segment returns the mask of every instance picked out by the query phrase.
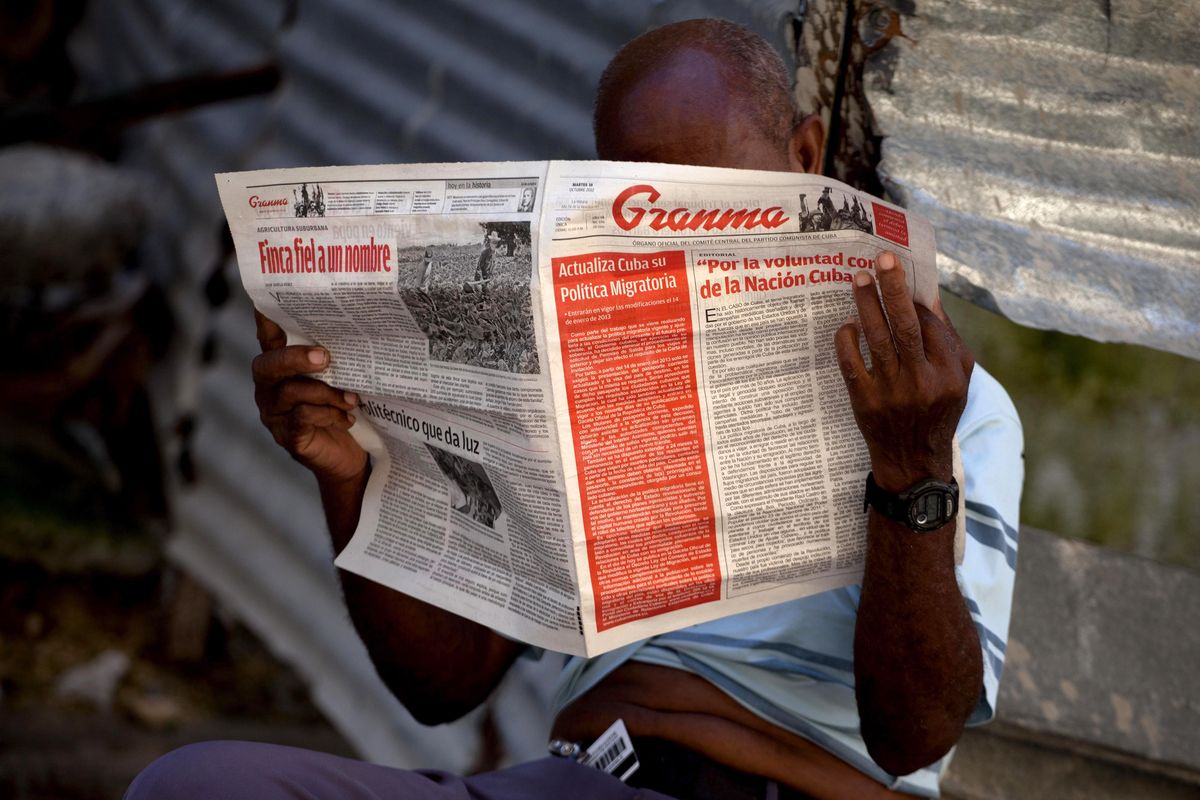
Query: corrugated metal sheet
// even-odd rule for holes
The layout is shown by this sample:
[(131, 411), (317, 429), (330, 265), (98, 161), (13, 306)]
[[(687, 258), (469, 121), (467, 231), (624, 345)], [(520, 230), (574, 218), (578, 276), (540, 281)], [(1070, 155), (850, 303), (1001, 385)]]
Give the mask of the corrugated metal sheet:
[[(215, 265), (236, 285), (231, 263), (221, 263), (221, 219), (213, 172), (290, 165), (591, 156), (590, 101), (600, 70), (620, 44), (654, 22), (715, 13), (747, 22), (777, 43), (798, 32), (792, 23), (803, 2), (602, 0), (444, 0), (435, 3), (130, 0), (94, 4), (73, 46), (83, 77), (98, 93), (195, 72), (278, 62), (284, 82), (274, 95), (203, 109), (142, 125), (129, 135), (123, 162), (153, 182), (154, 235), (145, 244), (145, 262), (168, 288), (181, 325), (174, 359), (156, 378), (155, 396), (164, 431), (179, 413), (195, 413), (197, 483), (174, 486), (176, 531), (171, 552), (311, 681), (317, 702), (367, 758), (386, 763), (463, 769), (476, 754), (476, 720), (433, 731), (417, 726), (378, 680), (343, 611), (312, 480), (272, 442), (257, 420), (247, 366), (255, 350), (249, 307), (241, 298), (214, 312), (203, 291)], [(893, 192), (939, 224), (947, 281), (1023, 322), (1106, 338), (1130, 339), (1196, 355), (1197, 273), (1184, 257), (1197, 251), (1196, 55), (1181, 42), (1188, 28), (1158, 30), (1175, 6), (1123, 5), (1108, 26), (1095, 17), (1102, 4), (1070, 3), (1052, 25), (1036, 5), (929, 2), (904, 23), (907, 36), (869, 73), (872, 107), (886, 135), (883, 170)], [(546, 727), (542, 700), (554, 664), (524, 665), (495, 702), (510, 758), (536, 757)], [(1158, 49), (1146, 52), (1128, 30), (1153, 23)], [(829, 26), (814, 40), (814, 51), (837, 51)], [(215, 362), (201, 365), (202, 344), (211, 334), (217, 345)], [(1139, 19), (1125, 23), (1124, 8), (1138, 9)]]
[[(214, 312), (203, 290), (215, 267), (237, 284), (220, 246), (223, 223), (211, 174), (226, 170), (311, 164), (589, 157), (590, 99), (600, 72), (618, 45), (653, 23), (715, 13), (747, 23), (778, 44), (800, 33), (822, 72), (805, 86), (812, 97), (826, 97), (840, 40), (836, 24), (797, 29), (796, 14), (809, 4), (784, 0), (583, 0), (566, 5), (552, 0), (297, 2), (132, 0), (93, 5), (73, 48), (85, 82), (98, 93), (155, 80), (277, 61), (284, 79), (275, 95), (206, 108), (140, 126), (128, 136), (124, 162), (151, 180), (155, 233), (144, 244), (144, 263), (168, 289), (180, 322), (174, 357), (155, 383), (164, 432), (179, 414), (196, 414), (197, 483), (175, 486), (173, 555), (310, 680), (318, 703), (366, 757), (385, 763), (463, 769), (475, 757), (478, 719), (435, 730), (418, 727), (379, 681), (342, 608), (312, 479), (275, 446), (258, 422), (246, 365), (256, 349), (247, 302), (239, 299)], [(1033, 2), (930, 2), (904, 21), (905, 32), (868, 69), (869, 96), (884, 142), (883, 174), (895, 196), (935, 219), (948, 283), (1024, 323), (1141, 343), (1198, 356), (1196, 271), (1200, 141), (1194, 126), (1200, 83), (1191, 36), (1200, 24), (1195, 6), (1069, 2), (1050, 16)], [(523, 665), (493, 701), (510, 759), (540, 754), (551, 663)], [(198, 354), (209, 335), (217, 343), (217, 360), (204, 366)], [(820, 0), (824, 20), (839, 13), (837, 0)]]
[(1022, 324), (1079, 334), (1103, 341), (1134, 342), (1200, 359), (1200, 51), (1195, 42), (1200, 26), (1200, 4), (1144, 0), (1068, 0), (1050, 7), (1030, 0), (920, 0), (884, 56), (868, 63), (868, 96), (883, 143), (880, 171), (890, 191), (905, 205), (931, 218), (938, 230), (944, 285)]
[[(179, 414), (196, 415), (193, 453), (198, 479), (193, 485), (173, 481), (175, 530), (169, 554), (197, 577), (311, 683), (317, 703), (366, 758), (389, 764), (462, 769), (472, 764), (478, 745), (478, 715), (452, 726), (428, 730), (417, 725), (379, 681), (343, 610), (313, 479), (274, 444), (257, 419), (247, 367), (256, 350), (249, 305), (235, 288), (235, 301), (216, 311), (205, 302), (205, 285), (221, 258), (222, 218), (212, 175), (218, 171), (296, 165), (591, 157), (591, 98), (602, 68), (620, 45), (657, 21), (717, 13), (752, 25), (782, 44), (780, 24), (791, 2), (734, 0), (688, 3), (521, 0), (410, 2), (288, 2), (133, 0), (93, 4), (71, 47), (86, 86), (95, 94), (115, 91), (153, 80), (276, 62), (283, 74), (281, 88), (270, 97), (238, 101), (143, 124), (129, 134), (122, 164), (142, 172), (153, 187), (154, 232), (144, 245), (145, 264), (168, 290), (181, 324), (173, 358), (155, 380), (156, 405), (165, 434)], [(556, 665), (553, 656), (541, 664), (521, 663), (494, 700), (497, 721), (509, 760), (541, 755), (547, 727), (546, 696)], [(216, 361), (202, 365), (199, 355), (208, 336), (216, 341)], [(223, 274), (236, 287), (236, 269), (227, 261)]]
[[(559, 3), (498, 0), (486, 3), (301, 2), (292, 17), (288, 3), (136, 1), (94, 4), (72, 47), (85, 81), (95, 94), (119, 90), (153, 80), (277, 61), (284, 77), (275, 95), (203, 109), (142, 125), (128, 136), (123, 164), (144, 173), (153, 188), (154, 234), (145, 242), (145, 262), (170, 293), (180, 323), (174, 358), (156, 380), (157, 407), (164, 430), (181, 414), (194, 413), (198, 423), (192, 449), (199, 479), (189, 486), (174, 480), (174, 530), (169, 555), (196, 576), (312, 684), (315, 701), (365, 757), (383, 763), (464, 770), (477, 758), (479, 713), (451, 726), (429, 729), (417, 725), (380, 682), (344, 611), (314, 483), (268, 436), (257, 419), (247, 367), (256, 349), (249, 306), (236, 290), (234, 302), (216, 311), (206, 303), (204, 286), (221, 257), (222, 219), (212, 174), (219, 171), (286, 165), (417, 161), (583, 157), (591, 155), (590, 98), (598, 75), (616, 48), (648, 23), (651, 3), (596, 4), (589, 17)], [(552, 656), (540, 664), (521, 664), (492, 702), (509, 760), (540, 756), (547, 731), (546, 694), (557, 664)], [(202, 343), (214, 336), (218, 355), (212, 364), (201, 364)], [(224, 275), (236, 286), (236, 273), (227, 262)]]

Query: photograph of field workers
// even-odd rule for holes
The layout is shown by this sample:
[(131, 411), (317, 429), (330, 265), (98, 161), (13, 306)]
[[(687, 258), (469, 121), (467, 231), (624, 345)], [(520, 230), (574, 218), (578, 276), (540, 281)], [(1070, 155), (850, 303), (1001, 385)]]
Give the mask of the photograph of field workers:
[(484, 468), (481, 464), (427, 444), (429, 450), (438, 466), (447, 478), (450, 488), (450, 504), (453, 509), (492, 529), (502, 510), (501, 504)]
[(532, 266), (529, 222), (484, 222), (441, 218), (427, 221), (417, 236), (399, 238), (397, 249), (399, 294), (429, 342), (431, 359), (472, 365), (518, 373), (535, 373), (539, 370), (529, 288)]

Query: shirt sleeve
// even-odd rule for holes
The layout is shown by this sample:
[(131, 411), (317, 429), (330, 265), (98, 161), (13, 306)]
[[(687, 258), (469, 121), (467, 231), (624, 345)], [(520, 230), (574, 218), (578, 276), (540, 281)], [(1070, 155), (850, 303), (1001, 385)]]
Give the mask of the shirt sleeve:
[(1006, 392), (993, 377), (977, 365), (971, 379), (967, 406), (958, 430), (966, 482), (966, 543), (963, 563), (956, 568), (956, 578), (979, 636), (984, 666), (983, 693), (967, 725), (983, 724), (995, 717), (996, 699), (1004, 664), (1016, 572), (1019, 537), (1019, 506), (1024, 473), (1022, 428), (1016, 410)]

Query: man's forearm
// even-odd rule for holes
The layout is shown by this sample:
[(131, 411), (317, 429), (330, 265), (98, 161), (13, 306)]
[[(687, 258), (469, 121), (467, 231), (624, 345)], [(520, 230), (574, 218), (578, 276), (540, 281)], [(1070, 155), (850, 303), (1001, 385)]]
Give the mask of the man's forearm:
[(856, 690), (863, 737), (875, 762), (892, 774), (906, 774), (936, 761), (954, 745), (979, 697), (982, 685), (982, 661), (978, 637), (954, 577), (954, 522), (930, 533), (917, 533), (871, 510), (867, 556), (855, 634), (854, 655)]
[[(434, 607), (362, 577), (342, 572), (341, 577), (347, 607), (381, 677), (418, 720), (431, 724), (456, 718), (483, 701), (522, 648), (476, 623)], [(370, 471), (369, 457), (350, 432), (359, 400), (356, 394), (337, 389), (311, 377), (330, 364), (330, 353), (319, 347), (286, 344), (286, 334), (278, 324), (255, 311), (257, 335), (263, 352), (253, 360), (255, 399), (263, 423), (277, 443), (316, 476), (335, 552), (343, 551), (357, 527)]]
[[(863, 738), (874, 760), (891, 774), (906, 774), (940, 759), (957, 740), (982, 688), (982, 660), (978, 639), (954, 577), (954, 524), (929, 532), (916, 533), (872, 510), (869, 525), (867, 555), (854, 641), (856, 696)], [(857, 320), (851, 317), (835, 335), (835, 347), (855, 418), (868, 449), (875, 481), (885, 492), (900, 492), (928, 477), (947, 482), (951, 477), (954, 432), (965, 407), (974, 358), (944, 314), (913, 303), (898, 256), (886, 251), (876, 260), (876, 277), (863, 270), (853, 276)], [(860, 348), (860, 334), (866, 341), (871, 363), (869, 368)]]
[[(366, 645), (379, 674), (410, 712), (423, 724), (437, 724), (458, 718), (485, 699), (522, 649), (520, 645), (499, 636), (486, 627), (353, 573), (339, 571), (347, 608), (359, 634)], [(318, 481), (335, 552), (339, 552), (348, 544), (358, 524), (365, 488), (370, 472), (369, 467), (349, 481)]]
[(317, 476), (319, 491), (335, 553), (340, 553), (349, 542), (358, 524), (367, 483), (372, 472), (368, 461), (366, 467), (353, 477), (347, 480), (336, 480)]

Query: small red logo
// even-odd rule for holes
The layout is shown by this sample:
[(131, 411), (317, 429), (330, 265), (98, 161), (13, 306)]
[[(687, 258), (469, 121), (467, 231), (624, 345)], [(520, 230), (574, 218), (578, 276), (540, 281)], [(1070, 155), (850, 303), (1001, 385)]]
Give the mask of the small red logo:
[(263, 199), (256, 195), (249, 196), (249, 204), (251, 208), (268, 208), (285, 207), (289, 201), (285, 198), (271, 199)]
[(876, 203), (872, 203), (877, 235), (903, 246), (908, 247), (908, 233), (906, 216), (900, 212)]

